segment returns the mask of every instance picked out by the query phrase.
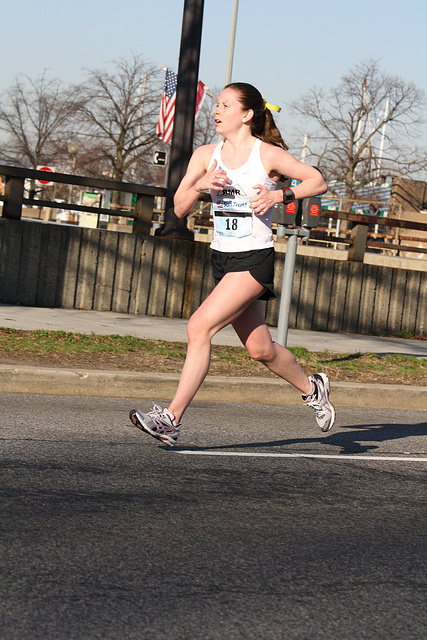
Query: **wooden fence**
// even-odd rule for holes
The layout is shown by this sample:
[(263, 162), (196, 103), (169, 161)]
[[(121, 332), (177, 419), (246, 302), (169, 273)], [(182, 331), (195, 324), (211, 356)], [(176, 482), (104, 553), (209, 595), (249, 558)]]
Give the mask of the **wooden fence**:
[[(188, 318), (214, 286), (210, 266), (210, 251), (208, 243), (108, 231), (0, 218), (0, 302), (44, 307), (73, 308), (180, 318)], [(399, 268), (398, 258), (395, 267), (359, 263), (336, 259), (302, 255), (297, 255), (289, 327), (302, 329), (387, 334), (407, 330), (417, 335), (427, 335), (427, 271)], [(277, 252), (275, 281), (277, 298), (265, 304), (268, 324), (277, 325), (280, 293), (285, 253)]]

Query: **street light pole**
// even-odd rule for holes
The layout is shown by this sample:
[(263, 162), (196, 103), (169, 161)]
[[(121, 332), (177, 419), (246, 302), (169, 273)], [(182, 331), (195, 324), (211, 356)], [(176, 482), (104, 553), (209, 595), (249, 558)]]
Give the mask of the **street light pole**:
[(158, 230), (158, 235), (190, 239), (194, 238), (193, 233), (187, 229), (186, 218), (178, 219), (174, 212), (173, 197), (184, 175), (193, 150), (193, 141), (201, 40), (204, 0), (185, 0), (184, 6), (178, 74), (173, 132), (171, 144), (170, 159), (166, 199), (165, 222), (162, 228)]
[(230, 34), (228, 54), (227, 65), (226, 69), (225, 86), (231, 83), (232, 72), (234, 53), (235, 40), (237, 19), (238, 7), (239, 0), (234, 0), (232, 17)]

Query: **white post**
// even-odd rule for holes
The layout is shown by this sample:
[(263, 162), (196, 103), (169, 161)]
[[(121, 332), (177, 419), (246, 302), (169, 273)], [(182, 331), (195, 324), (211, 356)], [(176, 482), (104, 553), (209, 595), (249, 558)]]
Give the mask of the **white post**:
[(137, 94), (140, 98), (139, 121), (137, 131), (137, 135), (138, 143), (140, 138), (142, 129), (141, 120), (142, 120), (143, 112), (145, 97), (147, 77), (147, 73), (145, 73), (142, 79), (138, 88)]
[(305, 133), (304, 138), (303, 145), (301, 155), (301, 162), (305, 162), (306, 153), (307, 149), (308, 135), (306, 134)]
[(385, 135), (390, 102), (388, 98), (385, 105), (384, 118), (384, 123), (382, 128), (380, 148), (379, 153), (378, 164), (378, 168), (377, 179), (381, 178), (380, 177), (380, 173), (383, 153), (384, 149)]
[(362, 133), (362, 117), (367, 114), (366, 113), (365, 107), (366, 89), (366, 77), (365, 79), (362, 88), (362, 103), (360, 111), (358, 127), (357, 131), (356, 148), (356, 152), (358, 152), (359, 151), (360, 141)]

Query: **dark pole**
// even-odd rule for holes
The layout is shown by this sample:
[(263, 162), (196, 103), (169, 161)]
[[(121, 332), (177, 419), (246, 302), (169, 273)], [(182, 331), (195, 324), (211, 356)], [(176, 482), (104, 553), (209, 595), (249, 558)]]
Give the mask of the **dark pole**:
[(171, 144), (169, 173), (168, 177), (166, 201), (165, 222), (162, 228), (158, 230), (159, 235), (193, 239), (193, 233), (187, 229), (186, 218), (178, 219), (175, 215), (173, 205), (173, 197), (185, 172), (193, 150), (194, 121), (197, 91), (201, 38), (204, 0), (185, 0), (184, 5), (180, 52), (176, 96), (173, 134)]

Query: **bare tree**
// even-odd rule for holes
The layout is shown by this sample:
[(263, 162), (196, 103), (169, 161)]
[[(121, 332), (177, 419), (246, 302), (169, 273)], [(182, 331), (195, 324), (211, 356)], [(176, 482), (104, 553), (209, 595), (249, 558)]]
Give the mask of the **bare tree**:
[(291, 104), (292, 111), (315, 125), (314, 130), (308, 135), (309, 143), (306, 150), (306, 159), (321, 167), (329, 181), (336, 180), (345, 184), (346, 207), (357, 197), (358, 188), (381, 181), (382, 176), (414, 176), (427, 168), (427, 153), (417, 148), (416, 142), (422, 122), (422, 111), (425, 104), (425, 94), (413, 84), (395, 76), (387, 75), (380, 70), (376, 61), (370, 60), (359, 64), (344, 76), (338, 86), (327, 93), (316, 87)]
[(52, 163), (55, 159), (59, 138), (63, 138), (72, 127), (72, 123), (79, 105), (78, 100), (72, 90), (64, 87), (58, 79), (49, 79), (45, 72), (35, 80), (27, 76), (18, 76), (14, 84), (7, 92), (4, 99), (0, 104), (0, 129), (7, 136), (2, 146), (2, 156), (6, 161), (35, 168), (39, 165)]
[(88, 168), (96, 167), (96, 172), (101, 171), (116, 180), (129, 179), (150, 181), (154, 147), (156, 140), (155, 132), (160, 103), (161, 89), (158, 79), (159, 71), (146, 63), (142, 57), (133, 55), (130, 60), (120, 59), (113, 61), (109, 70), (87, 70), (87, 81), (79, 88), (85, 100), (80, 111), (82, 126), (81, 138), (89, 160)]

